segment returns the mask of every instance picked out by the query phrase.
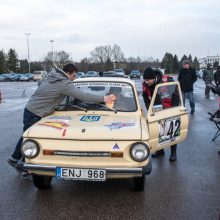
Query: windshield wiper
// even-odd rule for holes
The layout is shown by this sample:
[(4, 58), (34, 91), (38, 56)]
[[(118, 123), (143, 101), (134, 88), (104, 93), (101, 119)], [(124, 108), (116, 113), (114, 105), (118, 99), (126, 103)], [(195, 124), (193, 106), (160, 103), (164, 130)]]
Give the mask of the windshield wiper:
[(87, 109), (76, 105), (68, 104), (61, 104), (58, 106), (65, 107), (71, 107), (79, 109), (84, 111), (87, 112)]
[(101, 106), (105, 108), (106, 109), (110, 110), (111, 111), (115, 111), (113, 112), (117, 113), (117, 109), (107, 107), (106, 105), (100, 103), (96, 103), (96, 104)]

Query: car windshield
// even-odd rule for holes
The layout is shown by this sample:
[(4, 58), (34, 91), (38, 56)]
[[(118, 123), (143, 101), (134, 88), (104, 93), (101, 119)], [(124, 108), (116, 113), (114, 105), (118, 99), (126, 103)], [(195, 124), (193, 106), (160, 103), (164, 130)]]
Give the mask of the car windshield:
[(35, 70), (34, 75), (41, 75), (41, 72), (40, 71), (36, 71)]
[(135, 70), (130, 73), (134, 74), (139, 74), (139, 71), (137, 70)]
[(72, 105), (72, 110), (79, 110), (78, 106), (79, 107), (84, 109), (82, 110), (94, 110), (111, 111), (111, 110), (127, 112), (133, 112), (137, 110), (137, 106), (134, 93), (133, 88), (130, 84), (121, 82), (75, 82), (74, 85), (81, 90), (90, 94), (93, 94), (103, 96), (111, 94), (115, 94), (116, 100), (114, 103), (105, 105), (86, 102), (83, 102), (79, 100), (75, 100), (73, 97), (69, 97), (66, 103), (66, 104), (70, 109)]

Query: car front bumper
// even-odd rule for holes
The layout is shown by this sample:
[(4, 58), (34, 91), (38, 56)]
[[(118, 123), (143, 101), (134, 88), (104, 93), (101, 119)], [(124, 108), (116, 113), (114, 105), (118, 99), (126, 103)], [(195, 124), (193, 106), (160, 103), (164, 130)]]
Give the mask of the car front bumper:
[[(104, 167), (99, 167), (98, 169), (104, 169), (105, 171), (106, 169), (107, 177), (116, 176), (130, 175), (139, 176), (147, 175), (151, 173), (152, 169), (152, 166), (151, 159), (148, 164), (144, 167), (139, 167), (135, 168), (129, 167), (110, 167), (112, 168)], [(27, 163), (23, 163), (23, 162), (18, 165), (20, 170), (21, 169), (27, 171), (31, 173), (40, 172), (45, 172), (54, 173), (54, 177), (55, 176), (56, 170), (56, 166), (50, 165), (33, 164)], [(90, 169), (96, 169), (98, 168), (97, 167), (95, 168), (90, 167), (92, 168)], [(73, 168), (75, 167), (70, 167)], [(77, 168), (79, 168), (78, 166)]]

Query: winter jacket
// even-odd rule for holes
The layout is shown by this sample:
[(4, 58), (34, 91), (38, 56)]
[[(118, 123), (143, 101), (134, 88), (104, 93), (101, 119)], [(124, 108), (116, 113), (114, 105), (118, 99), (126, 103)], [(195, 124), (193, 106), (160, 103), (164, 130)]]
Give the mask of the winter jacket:
[(197, 78), (196, 72), (195, 69), (191, 68), (187, 69), (181, 69), (178, 77), (178, 80), (180, 84), (182, 92), (186, 93), (187, 92), (192, 92), (193, 90), (193, 84), (196, 82)]
[[(151, 86), (148, 86), (144, 81), (142, 84), (142, 88), (143, 92), (142, 94), (145, 104), (146, 108), (148, 109), (150, 105), (151, 100), (155, 89), (156, 85), (165, 82), (172, 82), (174, 81), (172, 77), (166, 75), (162, 76), (162, 73), (158, 71), (155, 71), (156, 75), (155, 83)], [(162, 102), (159, 95), (157, 95), (154, 104), (161, 104), (165, 107), (164, 108), (169, 107), (173, 104), (170, 103), (170, 100), (163, 100), (164, 103), (162, 103)]]
[(205, 82), (206, 83), (211, 83), (213, 79), (213, 71), (211, 70), (204, 70), (203, 75), (203, 79)]
[(217, 70), (214, 75), (214, 79), (217, 86), (220, 86), (220, 70)]
[(74, 86), (73, 82), (63, 73), (61, 71), (53, 69), (49, 74), (48, 72), (48, 74), (41, 83), (26, 105), (26, 109), (31, 112), (41, 117), (44, 117), (52, 113), (64, 99), (67, 96), (71, 96), (77, 99), (87, 102), (92, 102), (99, 103), (103, 101), (103, 96), (95, 95), (83, 92), (83, 91)]

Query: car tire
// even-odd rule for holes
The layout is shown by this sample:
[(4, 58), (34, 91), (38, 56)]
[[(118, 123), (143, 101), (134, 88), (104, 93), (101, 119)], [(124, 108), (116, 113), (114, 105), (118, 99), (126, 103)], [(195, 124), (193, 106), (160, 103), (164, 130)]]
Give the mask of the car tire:
[(144, 191), (145, 185), (145, 175), (141, 176), (143, 177), (138, 177), (133, 179), (134, 183), (134, 190), (137, 191)]
[(54, 177), (48, 176), (44, 176), (33, 174), (32, 173), (33, 182), (35, 186), (36, 187), (40, 189), (46, 189), (50, 187), (51, 186), (52, 178)]

